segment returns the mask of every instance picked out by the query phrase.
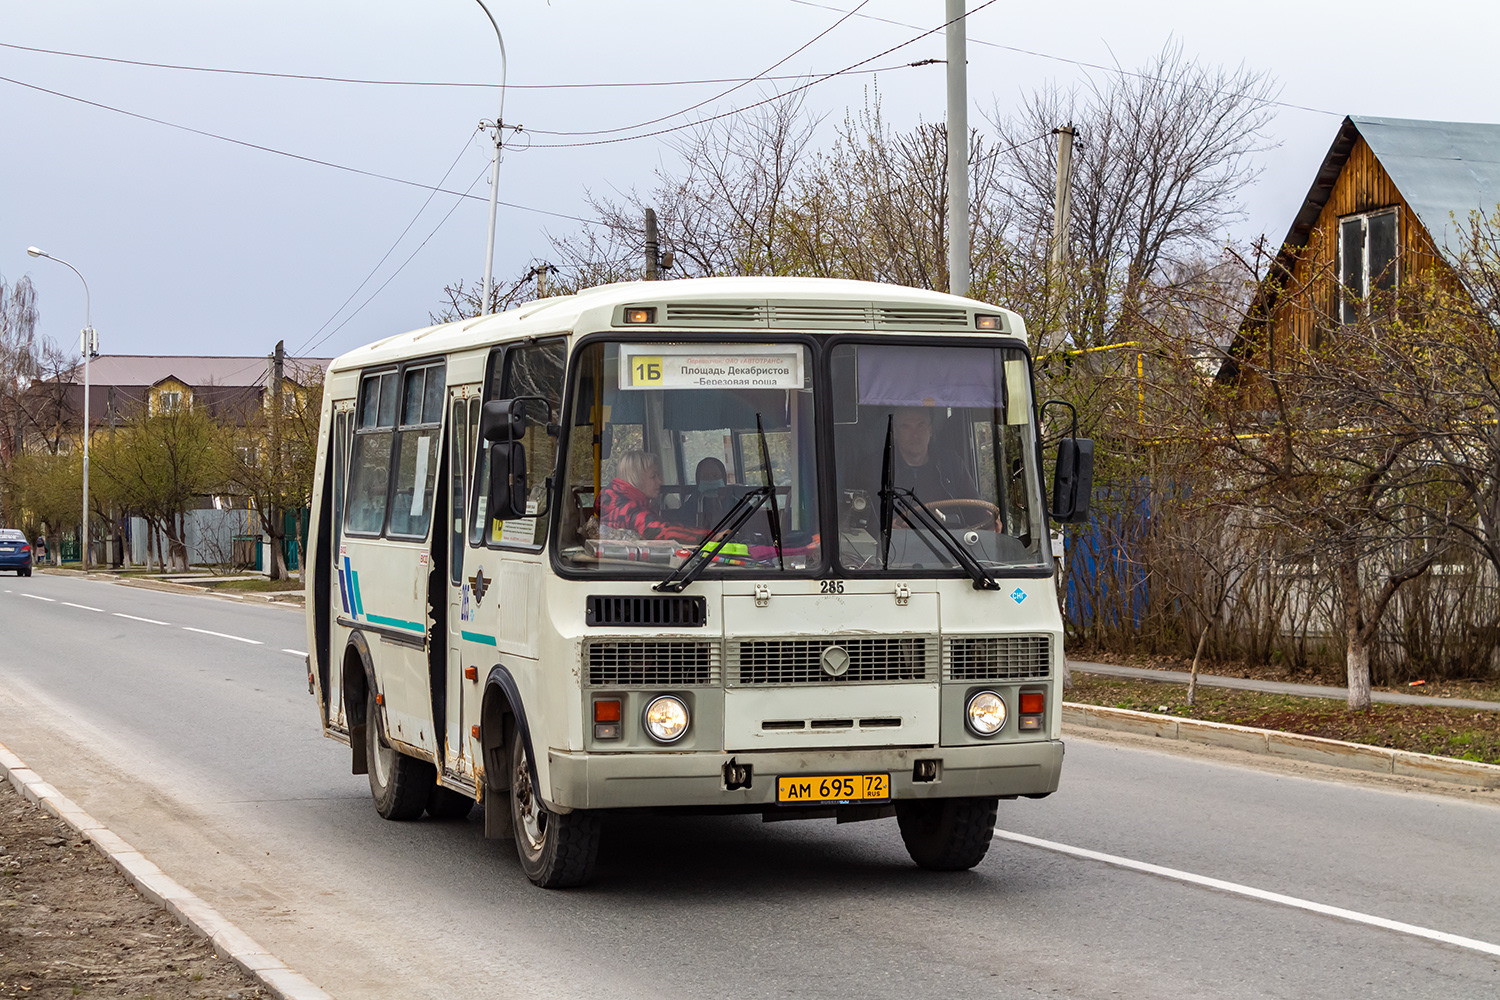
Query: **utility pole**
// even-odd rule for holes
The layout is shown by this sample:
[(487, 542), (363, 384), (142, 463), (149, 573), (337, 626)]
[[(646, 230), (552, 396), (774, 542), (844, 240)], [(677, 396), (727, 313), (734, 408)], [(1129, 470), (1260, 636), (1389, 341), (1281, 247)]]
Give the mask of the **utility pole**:
[(948, 267), (950, 293), (967, 297), (970, 290), (970, 228), (969, 224), (967, 92), (966, 79), (966, 0), (946, 0), (947, 114), (946, 122), (949, 225)]
[(646, 257), (645, 280), (650, 281), (659, 281), (658, 232), (656, 215), (653, 208), (645, 208), (645, 253)]
[(1072, 150), (1076, 131), (1071, 123), (1053, 131), (1058, 137), (1057, 168), (1054, 199), (1054, 224), (1047, 290), (1047, 343), (1041, 345), (1043, 354), (1061, 346), (1063, 332), (1061, 322), (1053, 323), (1053, 308), (1055, 299), (1059, 308), (1065, 300), (1064, 288), (1070, 227), (1072, 172)]
[(494, 147), (490, 183), (489, 211), (484, 278), (481, 294), (480, 315), (490, 315), (493, 284), (493, 266), (498, 200), (498, 186), (503, 134), (503, 112), (507, 59), (502, 35), (495, 20), (483, 0), (476, 0), (493, 26), (501, 51), (501, 79), (499, 108), (494, 124)]
[[(283, 481), (284, 468), (281, 444), (281, 428), (283, 404), (284, 360), (284, 341), (278, 341), (271, 357), (270, 393), (271, 397), (271, 457), (266, 498), (269, 509), (267, 513), (272, 524), (277, 524), (284, 515), (275, 498), (282, 493), (281, 485)], [(271, 579), (278, 580), (284, 577), (282, 570), (284, 555), (282, 546), (273, 532), (271, 539), (273, 550), (270, 554), (269, 566)]]

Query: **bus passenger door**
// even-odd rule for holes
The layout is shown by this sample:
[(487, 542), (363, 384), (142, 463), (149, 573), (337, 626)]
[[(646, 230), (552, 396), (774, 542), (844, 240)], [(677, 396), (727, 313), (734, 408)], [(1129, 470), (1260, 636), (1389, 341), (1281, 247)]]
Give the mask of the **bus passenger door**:
[(471, 713), (477, 718), (479, 684), (467, 680), (464, 675), (465, 666), (483, 666), (464, 656), (464, 632), (475, 611), (470, 585), (465, 575), (465, 558), (467, 550), (466, 511), (474, 466), (479, 408), (479, 385), (450, 388), (449, 434), (448, 565), (445, 570), (448, 607), (446, 641), (448, 645), (445, 726), (445, 770), (471, 779), (474, 774), (473, 763), (468, 752), (469, 742), (465, 737)]

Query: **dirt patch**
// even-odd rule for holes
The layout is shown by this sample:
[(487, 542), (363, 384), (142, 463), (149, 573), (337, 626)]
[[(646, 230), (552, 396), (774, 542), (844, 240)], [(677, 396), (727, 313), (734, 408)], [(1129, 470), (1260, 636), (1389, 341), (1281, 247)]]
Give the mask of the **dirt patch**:
[(226, 958), (217, 958), (211, 945), (137, 892), (99, 851), (61, 822), (25, 799), (6, 780), (0, 780), (0, 998), (38, 1000), (129, 997), (139, 1000), (265, 1000), (269, 995), (254, 979)]

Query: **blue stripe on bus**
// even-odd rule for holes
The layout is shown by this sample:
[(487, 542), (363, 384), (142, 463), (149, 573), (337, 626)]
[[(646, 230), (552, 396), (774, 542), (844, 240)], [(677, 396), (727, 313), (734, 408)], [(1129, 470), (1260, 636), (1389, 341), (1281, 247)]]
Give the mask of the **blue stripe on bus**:
[(346, 568), (340, 568), (337, 573), (340, 596), (343, 613), (348, 614), (350, 610), (347, 585), (345, 573), (346, 573)]
[(496, 646), (497, 644), (495, 637), (485, 634), (466, 631), (461, 631), (461, 635), (463, 639), (489, 646)]

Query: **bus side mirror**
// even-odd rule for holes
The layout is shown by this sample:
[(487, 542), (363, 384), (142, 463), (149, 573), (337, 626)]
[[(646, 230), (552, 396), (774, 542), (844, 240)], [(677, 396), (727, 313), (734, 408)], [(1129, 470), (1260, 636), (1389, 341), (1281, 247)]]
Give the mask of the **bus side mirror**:
[(524, 434), (525, 415), (521, 399), (494, 400), (484, 403), (481, 413), (480, 426), (481, 439), (489, 442), (514, 441)]
[(490, 480), (488, 486), (488, 517), (492, 520), (507, 520), (532, 516), (527, 510), (529, 493), (527, 477), (527, 457), (522, 441), (528, 424), (548, 426), (550, 411), (545, 399), (534, 396), (522, 396), (513, 398), (486, 402), (482, 408), (479, 428), (481, 439), (490, 443)]
[(1089, 515), (1093, 480), (1094, 448), (1092, 440), (1085, 438), (1068, 437), (1058, 443), (1050, 514), (1053, 520), (1064, 523), (1076, 523), (1086, 521)]
[(512, 440), (494, 442), (490, 446), (490, 479), (488, 493), (488, 516), (493, 520), (508, 520), (525, 516), (528, 494), (525, 450), (520, 442)]

